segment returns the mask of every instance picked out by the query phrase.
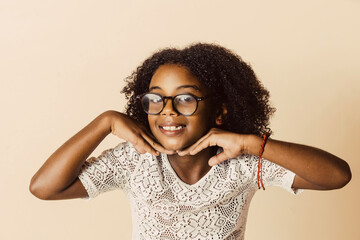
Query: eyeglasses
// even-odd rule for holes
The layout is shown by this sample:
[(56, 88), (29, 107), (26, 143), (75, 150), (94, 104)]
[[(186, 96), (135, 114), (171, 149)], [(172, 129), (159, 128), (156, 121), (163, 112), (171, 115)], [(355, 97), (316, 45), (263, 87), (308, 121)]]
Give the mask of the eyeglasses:
[(147, 114), (152, 115), (157, 115), (162, 111), (166, 104), (166, 99), (171, 99), (174, 110), (180, 115), (189, 116), (195, 113), (198, 107), (198, 102), (203, 100), (208, 97), (198, 97), (191, 94), (179, 94), (172, 97), (170, 96), (163, 96), (159, 94), (155, 93), (144, 93), (135, 97), (140, 100), (143, 109)]

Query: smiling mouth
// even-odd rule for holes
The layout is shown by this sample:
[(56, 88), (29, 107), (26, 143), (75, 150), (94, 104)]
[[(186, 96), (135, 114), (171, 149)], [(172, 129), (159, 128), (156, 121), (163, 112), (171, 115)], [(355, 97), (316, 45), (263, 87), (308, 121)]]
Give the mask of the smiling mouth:
[(174, 125), (172, 126), (159, 126), (160, 131), (166, 136), (172, 137), (175, 136), (182, 134), (184, 131), (185, 125)]
[(167, 131), (176, 131), (181, 129), (185, 127), (184, 125), (179, 125), (181, 126), (159, 126), (161, 130), (162, 129), (163, 129)]

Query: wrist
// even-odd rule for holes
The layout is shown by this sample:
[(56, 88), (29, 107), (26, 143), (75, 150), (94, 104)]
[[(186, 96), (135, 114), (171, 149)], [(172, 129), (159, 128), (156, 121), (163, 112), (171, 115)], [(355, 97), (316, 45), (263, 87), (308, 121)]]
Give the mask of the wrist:
[(244, 146), (245, 150), (246, 153), (252, 155), (259, 155), (260, 153), (263, 140), (263, 139), (255, 135), (246, 135), (244, 142)]

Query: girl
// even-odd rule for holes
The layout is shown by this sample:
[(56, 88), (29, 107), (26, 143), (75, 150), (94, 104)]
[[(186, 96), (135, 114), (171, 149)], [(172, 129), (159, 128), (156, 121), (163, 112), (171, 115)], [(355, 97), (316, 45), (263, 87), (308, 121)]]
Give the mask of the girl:
[[(104, 112), (52, 154), (31, 180), (30, 191), (40, 199), (94, 198), (101, 193), (115, 189), (123, 189), (130, 200), (133, 219), (133, 239), (243, 239), (249, 203), (257, 189), (276, 184), (296, 194), (301, 189), (329, 190), (343, 187), (351, 180), (351, 172), (347, 163), (334, 155), (312, 147), (269, 139), (268, 119), (275, 110), (269, 104), (269, 93), (259, 82), (250, 66), (243, 62), (241, 58), (223, 47), (211, 44), (196, 44), (181, 50), (167, 49), (157, 52), (143, 63), (127, 80), (128, 84), (123, 90), (128, 100), (126, 114), (113, 111)], [(126, 141), (94, 158), (86, 159), (106, 136), (111, 133)]]

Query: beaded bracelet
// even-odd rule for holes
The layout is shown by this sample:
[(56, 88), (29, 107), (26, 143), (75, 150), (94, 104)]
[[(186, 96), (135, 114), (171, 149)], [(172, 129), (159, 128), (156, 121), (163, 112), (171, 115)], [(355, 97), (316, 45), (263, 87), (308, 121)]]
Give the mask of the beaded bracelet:
[[(263, 141), (260, 152), (258, 162), (258, 169), (257, 180), (258, 188), (260, 189), (262, 187), (264, 191), (265, 190), (264, 183), (263, 185), (262, 172), (262, 157), (266, 143), (270, 135), (271, 134), (264, 134), (263, 137)], [(261, 183), (261, 187), (260, 185)]]

